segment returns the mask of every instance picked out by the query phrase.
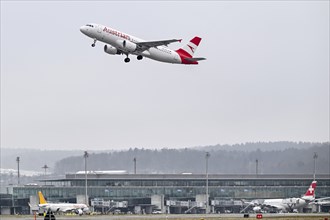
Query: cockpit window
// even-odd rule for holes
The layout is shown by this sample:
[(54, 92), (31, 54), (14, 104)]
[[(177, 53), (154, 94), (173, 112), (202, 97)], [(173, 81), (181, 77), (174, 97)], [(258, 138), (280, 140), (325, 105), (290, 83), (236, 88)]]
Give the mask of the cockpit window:
[(93, 28), (93, 25), (87, 24), (85, 25)]

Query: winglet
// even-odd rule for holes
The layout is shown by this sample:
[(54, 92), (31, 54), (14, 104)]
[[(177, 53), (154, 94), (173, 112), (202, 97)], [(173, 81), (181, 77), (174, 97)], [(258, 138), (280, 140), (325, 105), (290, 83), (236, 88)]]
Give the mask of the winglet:
[(182, 41), (182, 39), (180, 39), (177, 41), (181, 43)]
[(46, 204), (47, 202), (43, 195), (41, 191), (38, 192), (39, 199), (39, 203), (42, 204)]

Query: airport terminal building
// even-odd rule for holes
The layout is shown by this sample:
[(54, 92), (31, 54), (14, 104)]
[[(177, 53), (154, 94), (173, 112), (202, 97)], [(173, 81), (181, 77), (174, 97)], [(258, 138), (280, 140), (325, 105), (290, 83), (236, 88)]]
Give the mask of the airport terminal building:
[[(189, 173), (181, 174), (112, 174), (100, 172), (89, 172), (86, 176), (84, 173), (68, 174), (64, 178), (52, 179), (44, 179), (37, 185), (14, 186), (12, 189), (12, 197), (18, 201), (23, 200), (36, 201), (37, 192), (41, 191), (49, 201), (59, 201), (80, 202), (85, 196), (85, 182), (87, 176), (87, 193), (90, 205), (97, 210), (108, 212), (119, 209), (123, 212), (142, 213), (150, 213), (156, 210), (169, 213), (205, 213), (207, 209), (210, 212), (238, 212), (244, 208), (244, 201), (250, 201), (256, 199), (281, 198), (299, 197), (304, 194), (313, 180), (312, 175), (302, 175), (298, 174), (290, 175), (257, 175), (245, 174), (239, 175), (209, 174), (207, 178), (205, 174), (193, 174)], [(328, 174), (321, 175), (316, 175), (317, 184), (316, 193), (316, 197), (330, 197), (330, 179)], [(329, 211), (329, 206), (318, 207), (323, 211)], [(21, 212), (26, 212), (30, 207), (21, 207)], [(2, 205), (2, 209), (7, 208), (7, 213), (10, 207)], [(207, 199), (207, 191), (210, 197)]]

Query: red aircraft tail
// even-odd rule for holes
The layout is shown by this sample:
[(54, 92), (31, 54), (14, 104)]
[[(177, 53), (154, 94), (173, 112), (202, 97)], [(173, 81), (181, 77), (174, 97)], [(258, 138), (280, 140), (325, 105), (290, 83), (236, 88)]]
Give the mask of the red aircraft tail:
[(189, 43), (183, 47), (175, 51), (179, 54), (179, 55), (183, 64), (198, 64), (197, 60), (198, 61), (201, 60), (205, 60), (205, 58), (193, 58), (193, 56), (197, 48), (201, 41), (201, 38), (197, 36), (192, 39), (191, 39)]

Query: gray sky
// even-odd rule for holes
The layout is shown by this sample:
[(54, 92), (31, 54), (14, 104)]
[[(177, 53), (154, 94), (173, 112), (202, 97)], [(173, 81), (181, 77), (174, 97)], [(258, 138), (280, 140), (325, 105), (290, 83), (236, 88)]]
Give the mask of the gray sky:
[[(46, 149), (120, 149), (132, 147), (146, 148), (183, 147), (263, 141), (329, 141), (329, 1), (182, 1), (178, 2), (130, 1), (106, 2), (84, 1), (56, 2), (1, 1), (1, 147), (26, 147)], [(171, 49), (179, 48), (197, 34), (203, 39), (195, 55), (208, 58), (197, 66), (166, 64), (147, 59), (138, 62), (133, 55), (130, 63), (124, 63), (124, 56), (111, 56), (103, 52), (103, 43), (98, 42), (95, 48), (90, 47), (92, 40), (80, 33), (79, 27), (89, 22), (100, 23), (146, 40), (155, 40), (183, 38), (183, 43), (170, 44)]]

